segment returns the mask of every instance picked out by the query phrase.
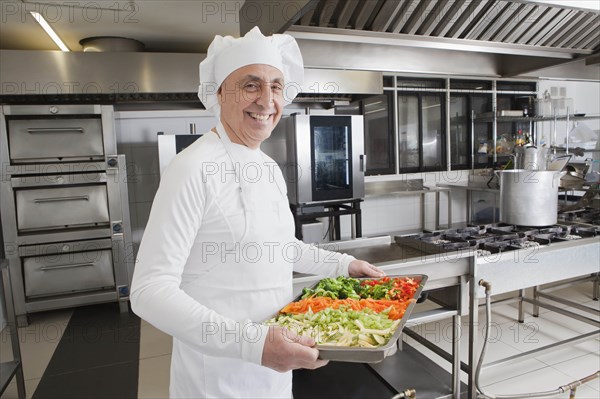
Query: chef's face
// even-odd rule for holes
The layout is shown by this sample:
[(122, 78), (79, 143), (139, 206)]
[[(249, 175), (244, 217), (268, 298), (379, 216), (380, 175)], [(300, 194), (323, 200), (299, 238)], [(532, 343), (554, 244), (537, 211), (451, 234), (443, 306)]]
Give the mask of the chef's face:
[(245, 145), (251, 148), (258, 148), (261, 142), (268, 138), (281, 117), (283, 106), (283, 92), (284, 84), (282, 71), (272, 66), (263, 64), (251, 64), (238, 69), (231, 73), (223, 82), (218, 93), (218, 98), (221, 109), (221, 121), (227, 132), (232, 142)]

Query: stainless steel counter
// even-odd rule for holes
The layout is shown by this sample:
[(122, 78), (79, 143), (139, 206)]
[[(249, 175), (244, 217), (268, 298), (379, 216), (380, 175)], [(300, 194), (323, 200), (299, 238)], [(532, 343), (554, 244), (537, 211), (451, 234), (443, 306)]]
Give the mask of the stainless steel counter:
[[(465, 314), (468, 308), (468, 277), (471, 269), (472, 257), (470, 253), (440, 254), (434, 255), (425, 253), (413, 248), (397, 244), (393, 236), (383, 236), (324, 244), (323, 248), (349, 254), (359, 259), (365, 260), (378, 266), (389, 275), (425, 274), (429, 277), (424, 288), (424, 292), (445, 288), (452, 288), (450, 305), (442, 308), (424, 312), (413, 312), (407, 324), (413, 326), (438, 320), (452, 318), (453, 328), (453, 333), (458, 337), (461, 320), (461, 315)], [(452, 364), (452, 379), (451, 388), (445, 393), (455, 398), (460, 398), (460, 339), (453, 339), (452, 352), (446, 355), (446, 359)], [(399, 386), (397, 378), (390, 378), (389, 370), (378, 366), (372, 369), (391, 386)], [(410, 332), (405, 328), (406, 333)]]
[[(453, 388), (448, 394), (456, 398), (460, 397), (460, 370), (466, 371), (468, 378), (468, 397), (473, 398), (477, 396), (474, 381), (474, 370), (479, 356), (474, 349), (477, 344), (478, 307), (479, 299), (484, 297), (483, 289), (476, 284), (467, 284), (483, 279), (492, 283), (493, 295), (515, 291), (520, 291), (518, 300), (529, 302), (534, 302), (523, 297), (523, 289), (573, 278), (595, 275), (599, 272), (600, 256), (600, 237), (591, 237), (565, 242), (558, 242), (547, 245), (483, 256), (479, 256), (474, 249), (437, 254), (424, 253), (413, 247), (398, 244), (391, 235), (325, 244), (324, 248), (349, 254), (377, 265), (389, 275), (416, 274), (426, 274), (429, 278), (423, 291), (454, 287), (457, 288), (458, 298), (454, 309), (441, 310), (437, 313), (425, 314), (413, 313), (409, 322), (411, 325), (452, 317), (454, 326), (460, 326), (461, 315), (471, 314), (469, 321), (469, 355), (467, 361), (461, 365), (459, 339), (453, 340), (452, 353), (447, 353), (425, 341), (419, 341), (451, 363), (453, 370), (452, 376)], [(313, 281), (310, 276), (299, 276), (294, 281), (294, 285)], [(386, 381), (391, 373), (376, 366), (374, 370)], [(575, 339), (585, 339), (588, 337), (576, 337)], [(521, 320), (521, 309), (518, 316)], [(413, 337), (410, 331), (404, 330)]]

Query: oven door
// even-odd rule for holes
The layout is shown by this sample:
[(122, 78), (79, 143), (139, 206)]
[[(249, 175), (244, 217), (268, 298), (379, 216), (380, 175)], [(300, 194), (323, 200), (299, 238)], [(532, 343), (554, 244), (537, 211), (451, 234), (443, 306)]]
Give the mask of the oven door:
[(84, 291), (113, 289), (115, 285), (115, 278), (113, 268), (113, 259), (110, 239), (88, 241), (66, 242), (34, 246), (30, 248), (26, 247), (20, 247), (26, 297), (31, 298), (62, 294), (70, 294)]
[(365, 162), (363, 154), (363, 138), (362, 117), (350, 116), (310, 116), (310, 123), (312, 178), (312, 201), (318, 201), (339, 200), (355, 198), (361, 198), (364, 194), (364, 174)]
[(7, 120), (9, 149), (10, 158), (12, 163), (50, 162), (58, 162), (80, 160), (86, 161), (104, 159), (104, 148), (102, 130), (102, 123), (100, 117), (78, 118), (69, 117), (32, 119), (30, 115), (26, 119), (18, 119), (12, 118)]
[(20, 233), (35, 231), (107, 226), (110, 221), (105, 173), (98, 174), (57, 175), (49, 176), (21, 177), (12, 179), (14, 191), (17, 221), (17, 228)]

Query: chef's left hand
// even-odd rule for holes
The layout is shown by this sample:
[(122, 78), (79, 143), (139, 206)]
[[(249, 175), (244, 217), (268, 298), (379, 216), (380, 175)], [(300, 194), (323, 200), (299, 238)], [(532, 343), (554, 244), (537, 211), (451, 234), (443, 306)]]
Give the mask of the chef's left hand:
[(349, 275), (352, 277), (368, 277), (379, 278), (385, 276), (385, 272), (373, 265), (365, 261), (361, 260), (354, 260), (349, 264), (348, 269)]

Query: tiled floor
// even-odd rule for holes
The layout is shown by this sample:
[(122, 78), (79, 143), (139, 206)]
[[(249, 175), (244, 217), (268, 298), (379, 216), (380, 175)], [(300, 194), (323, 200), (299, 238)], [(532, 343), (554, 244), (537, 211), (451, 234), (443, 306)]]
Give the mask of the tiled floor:
[[(94, 384), (109, 384), (102, 377), (104, 369), (126, 379), (137, 379), (132, 386), (137, 386), (137, 398), (166, 398), (168, 394), (169, 368), (171, 353), (171, 338), (142, 320), (136, 328), (136, 317), (115, 318), (103, 307), (99, 314), (100, 331), (107, 332), (102, 339), (91, 339), (88, 331), (89, 345), (101, 343), (101, 348), (109, 348), (106, 353), (99, 352), (90, 356), (56, 350), (65, 331), (72, 334), (67, 327), (73, 314), (80, 315), (81, 310), (65, 310), (33, 314), (29, 327), (20, 329), (21, 345), (26, 383), (27, 396), (36, 398), (55, 397), (49, 394), (55, 385), (94, 389)], [(581, 343), (555, 349), (549, 353), (482, 370), (481, 385), (486, 392), (494, 394), (511, 394), (551, 390), (600, 370), (600, 336), (596, 336)], [(531, 306), (527, 306), (526, 322), (522, 324), (515, 321), (517, 313), (516, 303), (493, 306), (493, 339), (488, 346), (486, 363), (526, 351), (586, 332), (597, 331), (595, 327), (542, 309), (538, 318), (531, 317)], [(446, 320), (412, 328), (449, 351), (451, 343), (449, 325)], [(591, 283), (586, 283), (553, 292), (597, 309), (600, 303), (591, 299)], [(576, 399), (600, 399), (600, 380), (596, 380), (578, 388)], [(406, 336), (405, 341), (419, 349), (442, 368), (449, 370), (449, 364)], [(10, 343), (3, 332), (0, 344), (1, 360), (11, 359)], [(2, 399), (18, 398), (14, 381), (2, 395)], [(464, 360), (467, 354), (468, 337), (465, 332), (461, 337), (461, 351)], [(483, 333), (484, 311), (481, 307), (479, 317), (479, 342), (481, 347)], [(126, 398), (115, 389), (113, 398)], [(89, 375), (98, 375), (98, 381), (88, 381)], [(139, 356), (139, 362), (133, 361), (126, 356)], [(553, 397), (568, 398), (568, 392)], [(465, 329), (468, 322), (465, 317), (462, 324)], [(89, 324), (78, 319), (79, 326)], [(139, 344), (139, 355), (134, 350)], [(462, 380), (466, 382), (466, 375), (461, 375)], [(48, 376), (50, 367), (54, 374)], [(88, 349), (93, 354), (97, 349)], [(135, 335), (139, 330), (139, 340)], [(95, 397), (91, 392), (87, 397)]]
[[(600, 370), (600, 335), (596, 335), (581, 343), (558, 347), (550, 352), (536, 355), (532, 358), (516, 360), (510, 363), (483, 369), (481, 373), (481, 386), (485, 393), (499, 395), (529, 393), (540, 391), (550, 391)], [(526, 313), (524, 323), (518, 323), (516, 319), (518, 314), (517, 303), (492, 305), (492, 326), (484, 364), (525, 352), (588, 332), (599, 331), (595, 326), (540, 308), (540, 317), (532, 317), (532, 305), (525, 305)], [(414, 327), (419, 334), (437, 343), (448, 352), (451, 348), (451, 326), (448, 320)], [(592, 300), (592, 283), (584, 283), (579, 285), (553, 291), (553, 295), (565, 297), (600, 311), (600, 302)], [(595, 399), (600, 398), (600, 378), (576, 389), (576, 398)], [(406, 342), (422, 350), (431, 359), (450, 372), (450, 364), (434, 354), (409, 337)], [(480, 306), (478, 318), (478, 354), (483, 344), (485, 318), (485, 310)], [(468, 352), (468, 336), (466, 332), (461, 335), (461, 359), (466, 359)], [(468, 327), (468, 317), (463, 317), (462, 326), (465, 331)], [(578, 312), (600, 322), (600, 317)], [(569, 398), (568, 393), (548, 397)], [(466, 374), (462, 373), (461, 378), (466, 383)]]

